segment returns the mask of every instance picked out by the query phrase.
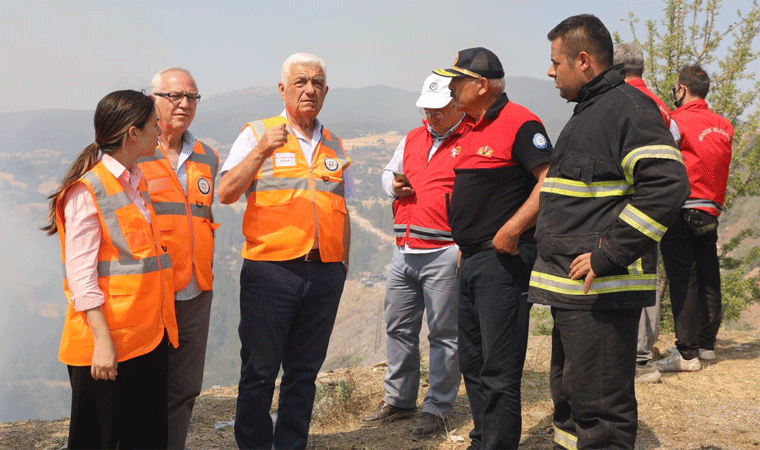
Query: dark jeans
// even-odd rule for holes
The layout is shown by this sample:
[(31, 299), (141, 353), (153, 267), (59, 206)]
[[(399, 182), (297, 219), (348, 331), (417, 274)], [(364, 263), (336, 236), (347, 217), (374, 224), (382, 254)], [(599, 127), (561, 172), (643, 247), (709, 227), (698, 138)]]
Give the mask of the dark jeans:
[(554, 406), (555, 448), (579, 449), (634, 449), (637, 430), (637, 405), (634, 386), (638, 325), (642, 309), (584, 311), (552, 308), (554, 323), (552, 338), (552, 354), (550, 370), (550, 385)]
[[(315, 393), (315, 380), (325, 358), (345, 280), (343, 264), (299, 261), (272, 262), (244, 260), (241, 274), (239, 335), (241, 342), (241, 368), (235, 425), (235, 437), (238, 446), (243, 449), (291, 449), (302, 449), (306, 447)], [(275, 383), (281, 364), (284, 373), (281, 380), (277, 422), (274, 431), (270, 413)]]
[(684, 359), (692, 359), (699, 356), (699, 348), (714, 350), (716, 336), (722, 320), (722, 308), (719, 260), (717, 254), (717, 231), (698, 237), (690, 230), (682, 212), (673, 226), (670, 227), (663, 237), (660, 244), (665, 270), (669, 280), (671, 304), (674, 318), (677, 347)]
[(95, 380), (91, 375), (91, 366), (67, 366), (72, 390), (71, 416), (68, 443), (68, 449), (109, 449), (118, 448), (124, 450), (165, 448), (167, 441), (167, 359), (168, 339), (166, 335), (159, 345), (149, 353), (118, 363), (116, 380)]
[(470, 256), (462, 255), (459, 272), (460, 289), (458, 317), (459, 343), (459, 363), (464, 379), (473, 419), (474, 427), (470, 434), (473, 449), (517, 449), (521, 435), (521, 380), (527, 344), (530, 305), (525, 300), (530, 272), (536, 257), (536, 247), (532, 244), (519, 244), (519, 255), (500, 254), (493, 250), (485, 250)]

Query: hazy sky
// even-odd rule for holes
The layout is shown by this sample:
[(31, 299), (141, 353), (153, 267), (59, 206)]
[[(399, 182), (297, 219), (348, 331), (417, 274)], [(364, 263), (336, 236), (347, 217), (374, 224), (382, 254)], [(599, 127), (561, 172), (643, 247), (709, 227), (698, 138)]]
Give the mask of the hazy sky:
[[(578, 0), (466, 1), (334, 1), (257, 1), (26, 1), (1, 0), (0, 7), (0, 112), (50, 108), (93, 109), (100, 98), (114, 89), (147, 88), (153, 73), (170, 66), (182, 66), (193, 72), (203, 97), (259, 85), (276, 86), (282, 62), (292, 53), (304, 51), (318, 55), (326, 61), (328, 82), (331, 87), (362, 87), (379, 84), (417, 91), (431, 69), (450, 66), (458, 49), (485, 46), (501, 57), (507, 76), (544, 77), (549, 64), (549, 44), (545, 34), (561, 20), (572, 14), (594, 13), (613, 31), (619, 31), (624, 40), (631, 39), (627, 24), (621, 21), (632, 10), (640, 19), (659, 19), (662, 15), (663, 1)], [(723, 9), (725, 18), (733, 18), (736, 8), (748, 10), (752, 0), (728, 0)], [(643, 38), (643, 24), (638, 35)]]

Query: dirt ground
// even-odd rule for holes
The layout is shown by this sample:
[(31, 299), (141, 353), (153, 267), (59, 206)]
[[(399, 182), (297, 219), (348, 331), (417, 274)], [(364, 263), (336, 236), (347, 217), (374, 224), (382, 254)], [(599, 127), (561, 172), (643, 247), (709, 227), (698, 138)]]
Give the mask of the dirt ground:
[[(670, 449), (752, 450), (760, 447), (760, 330), (748, 331), (721, 331), (716, 349), (718, 359), (697, 373), (665, 374), (660, 383), (636, 385), (639, 404), (639, 427), (636, 450)], [(319, 385), (333, 386), (347, 380), (352, 388), (350, 397), (353, 409), (338, 419), (315, 422), (311, 430), (309, 449), (383, 450), (390, 449), (419, 449), (462, 450), (469, 445), (468, 434), (472, 426), (463, 385), (460, 390), (451, 419), (451, 428), (448, 433), (415, 442), (409, 436), (415, 420), (398, 421), (379, 428), (361, 428), (360, 418), (373, 409), (382, 397), (382, 380), (385, 368), (379, 365), (375, 367), (355, 367), (326, 373), (320, 378)], [(520, 448), (526, 450), (543, 450), (552, 448), (551, 403), (548, 387), (548, 366), (550, 351), (550, 337), (531, 335), (523, 380), (523, 436)], [(188, 449), (236, 449), (232, 427), (226, 423), (234, 418), (236, 387), (209, 389), (203, 393), (196, 404), (187, 445)], [(55, 421), (28, 421), (0, 424), (0, 449), (25, 449), (58, 450), (66, 444), (68, 418)], [(657, 346), (661, 353), (674, 342), (674, 335), (662, 335)]]

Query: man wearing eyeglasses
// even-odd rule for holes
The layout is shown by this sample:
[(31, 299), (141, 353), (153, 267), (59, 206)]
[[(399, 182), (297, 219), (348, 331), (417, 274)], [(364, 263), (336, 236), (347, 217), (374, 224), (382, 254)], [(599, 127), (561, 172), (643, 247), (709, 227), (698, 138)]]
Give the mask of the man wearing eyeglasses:
[(162, 235), (171, 256), (174, 276), (175, 308), (179, 332), (179, 348), (170, 348), (168, 364), (168, 393), (169, 449), (184, 449), (194, 402), (201, 391), (211, 308), (213, 279), (212, 268), (214, 244), (214, 231), (219, 225), (214, 223), (211, 210), (214, 194), (214, 186), (219, 164), (219, 156), (214, 149), (198, 140), (188, 130), (193, 120), (200, 97), (196, 83), (188, 71), (180, 68), (169, 68), (155, 74), (152, 84), (152, 92), (162, 133), (154, 156), (141, 158), (140, 167), (146, 179), (149, 194), (157, 215)]
[(504, 71), (498, 57), (488, 49), (477, 47), (459, 51), (451, 68), (435, 70), (436, 74), (452, 78), (449, 85), (455, 105), (474, 121), (472, 128), (459, 140), (454, 168), (455, 178), (450, 205), (449, 222), (454, 240), (458, 245), (462, 255), (459, 271), (458, 330), (459, 361), (470, 405), (474, 426), (470, 434), (472, 449), (517, 449), (521, 434), (521, 410), (520, 387), (528, 336), (529, 308), (526, 297), (530, 271), (536, 257), (536, 246), (533, 233), (538, 211), (538, 191), (547, 170), (552, 147), (542, 122), (526, 108), (509, 100), (505, 92)]
[(661, 241), (661, 250), (665, 269), (670, 282), (670, 293), (677, 345), (666, 358), (657, 362), (658, 369), (664, 372), (701, 370), (703, 361), (715, 360), (715, 342), (722, 318), (720, 267), (717, 252), (717, 235), (718, 219), (724, 204), (732, 152), (733, 127), (728, 120), (710, 110), (705, 100), (710, 86), (709, 76), (699, 65), (683, 67), (679, 72), (673, 90), (676, 109), (672, 115), (680, 130), (680, 147), (692, 192), (683, 204), (675, 224), (666, 232)]
[(423, 403), (423, 412), (411, 435), (414, 439), (445, 431), (447, 417), (451, 412), (461, 380), (457, 357), (457, 286), (456, 273), (458, 250), (453, 241), (446, 213), (446, 202), (450, 195), (454, 182), (453, 164), (455, 160), (457, 141), (470, 123), (462, 112), (455, 109), (448, 86), (451, 79), (431, 74), (425, 81), (416, 104), (426, 118), (421, 126), (409, 132), (396, 149), (391, 160), (382, 173), (384, 193), (393, 198), (394, 228), (396, 244), (386, 283), (385, 312), (388, 366), (384, 381), (385, 396), (375, 412), (362, 420), (362, 426), (378, 426), (398, 419), (410, 417), (415, 413), (420, 379), (420, 361), (419, 338), (423, 314), (427, 310), (428, 338), (430, 345), (429, 372), (429, 387)]
[[(306, 447), (316, 388), (315, 381), (326, 354), (348, 268), (350, 224), (345, 202), (353, 190), (350, 163), (339, 137), (323, 126), (317, 118), (328, 90), (324, 62), (313, 55), (298, 52), (284, 61), (278, 88), (285, 107), (280, 115), (248, 123), (237, 138), (223, 167), (219, 188), (220, 201), (225, 204), (234, 203), (245, 193), (247, 201), (242, 227), (245, 238), (240, 284), (240, 312), (241, 368), (235, 424), (235, 439), (240, 448), (271, 449), (302, 449)], [(274, 427), (269, 413), (280, 366), (283, 371), (280, 387), (277, 420)]]

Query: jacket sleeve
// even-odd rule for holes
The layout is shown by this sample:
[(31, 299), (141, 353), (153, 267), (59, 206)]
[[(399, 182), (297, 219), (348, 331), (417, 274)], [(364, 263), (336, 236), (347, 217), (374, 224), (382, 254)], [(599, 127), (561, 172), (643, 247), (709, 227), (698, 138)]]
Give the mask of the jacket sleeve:
[(618, 214), (616, 222), (603, 233), (599, 247), (592, 252), (591, 265), (596, 275), (603, 275), (616, 266), (626, 267), (637, 260), (659, 242), (669, 226), (674, 222), (683, 203), (690, 193), (688, 179), (681, 154), (660, 115), (653, 110), (639, 107), (633, 109), (623, 116), (616, 135), (612, 141), (612, 151), (618, 158), (626, 180), (633, 186), (634, 194), (616, 210)]

